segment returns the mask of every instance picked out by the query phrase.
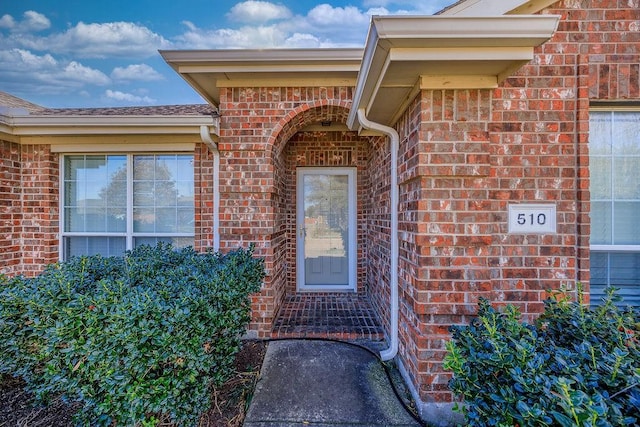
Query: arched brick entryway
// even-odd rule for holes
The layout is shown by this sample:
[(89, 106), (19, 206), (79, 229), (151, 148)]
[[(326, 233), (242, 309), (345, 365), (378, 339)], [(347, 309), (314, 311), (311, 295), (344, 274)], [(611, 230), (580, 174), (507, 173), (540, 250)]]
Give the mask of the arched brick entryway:
[[(305, 333), (346, 338), (367, 338), (382, 339), (382, 328), (376, 328), (377, 317), (367, 300), (367, 253), (368, 241), (367, 228), (368, 214), (371, 210), (370, 195), (371, 184), (369, 170), (370, 140), (342, 126), (335, 130), (308, 130), (307, 126), (323, 122), (344, 125), (349, 112), (350, 102), (325, 100), (301, 105), (294, 109), (277, 123), (269, 140), (269, 156), (274, 172), (274, 186), (271, 200), (275, 221), (271, 244), (274, 259), (271, 284), (275, 302), (279, 310), (286, 301), (283, 311), (291, 310), (304, 304), (304, 309), (313, 312), (317, 310), (336, 310), (334, 317), (346, 317), (332, 325), (315, 325), (318, 329), (314, 330), (312, 325), (307, 324)], [(298, 294), (296, 286), (296, 170), (301, 167), (350, 167), (356, 169), (357, 195), (357, 281), (355, 294)], [(276, 336), (288, 335), (285, 331), (296, 331), (291, 323), (296, 313), (281, 311), (274, 330)], [(359, 323), (371, 325), (363, 335), (362, 329), (349, 329), (347, 324)], [(319, 317), (325, 314), (316, 312)], [(314, 318), (312, 313), (307, 319)]]

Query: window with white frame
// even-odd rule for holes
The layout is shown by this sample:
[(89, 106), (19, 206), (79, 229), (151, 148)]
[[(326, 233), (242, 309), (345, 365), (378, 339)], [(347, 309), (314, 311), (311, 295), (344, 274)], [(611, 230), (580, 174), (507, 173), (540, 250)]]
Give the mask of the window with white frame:
[(589, 140), (590, 154), (591, 206), (591, 300), (597, 304), (601, 299), (607, 286), (617, 287), (625, 305), (640, 306), (640, 109), (633, 111), (609, 110), (599, 109), (590, 111), (590, 133)]
[(176, 247), (194, 245), (194, 157), (188, 154), (73, 154), (63, 156), (62, 166), (63, 174), (62, 186), (61, 247), (62, 258), (67, 260), (70, 256), (100, 254), (105, 256), (122, 255), (125, 251), (144, 244), (154, 245), (159, 241), (172, 243)]

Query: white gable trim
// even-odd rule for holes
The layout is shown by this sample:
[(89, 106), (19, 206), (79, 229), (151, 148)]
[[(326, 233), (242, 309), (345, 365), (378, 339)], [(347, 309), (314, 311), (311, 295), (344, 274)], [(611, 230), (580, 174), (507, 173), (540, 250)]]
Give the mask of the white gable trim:
[(486, 16), (514, 15), (523, 14), (534, 14), (558, 1), (559, 0), (469, 0), (458, 3), (442, 12), (441, 15), (458, 16), (473, 16), (477, 17)]

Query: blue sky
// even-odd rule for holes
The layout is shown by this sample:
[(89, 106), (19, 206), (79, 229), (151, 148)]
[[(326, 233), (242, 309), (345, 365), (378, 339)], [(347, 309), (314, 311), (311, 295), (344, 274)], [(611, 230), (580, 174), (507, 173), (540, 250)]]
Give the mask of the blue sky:
[(371, 15), (402, 14), (433, 14), (455, 0), (333, 0), (329, 3), (307, 0), (285, 1), (177, 0), (113, 0), (107, 1), (83, 0), (0, 0), (0, 90), (47, 107), (95, 107), (197, 103), (205, 102), (161, 59), (158, 49), (294, 48), (363, 47)]

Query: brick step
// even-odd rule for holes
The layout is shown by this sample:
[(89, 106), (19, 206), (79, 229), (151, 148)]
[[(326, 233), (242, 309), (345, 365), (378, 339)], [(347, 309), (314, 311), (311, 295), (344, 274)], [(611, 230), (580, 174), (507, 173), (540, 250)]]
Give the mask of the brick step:
[(287, 296), (275, 320), (271, 333), (271, 338), (323, 338), (354, 341), (384, 341), (385, 337), (383, 328), (367, 297), (363, 295), (339, 293), (325, 293), (321, 294), (299, 294)]

